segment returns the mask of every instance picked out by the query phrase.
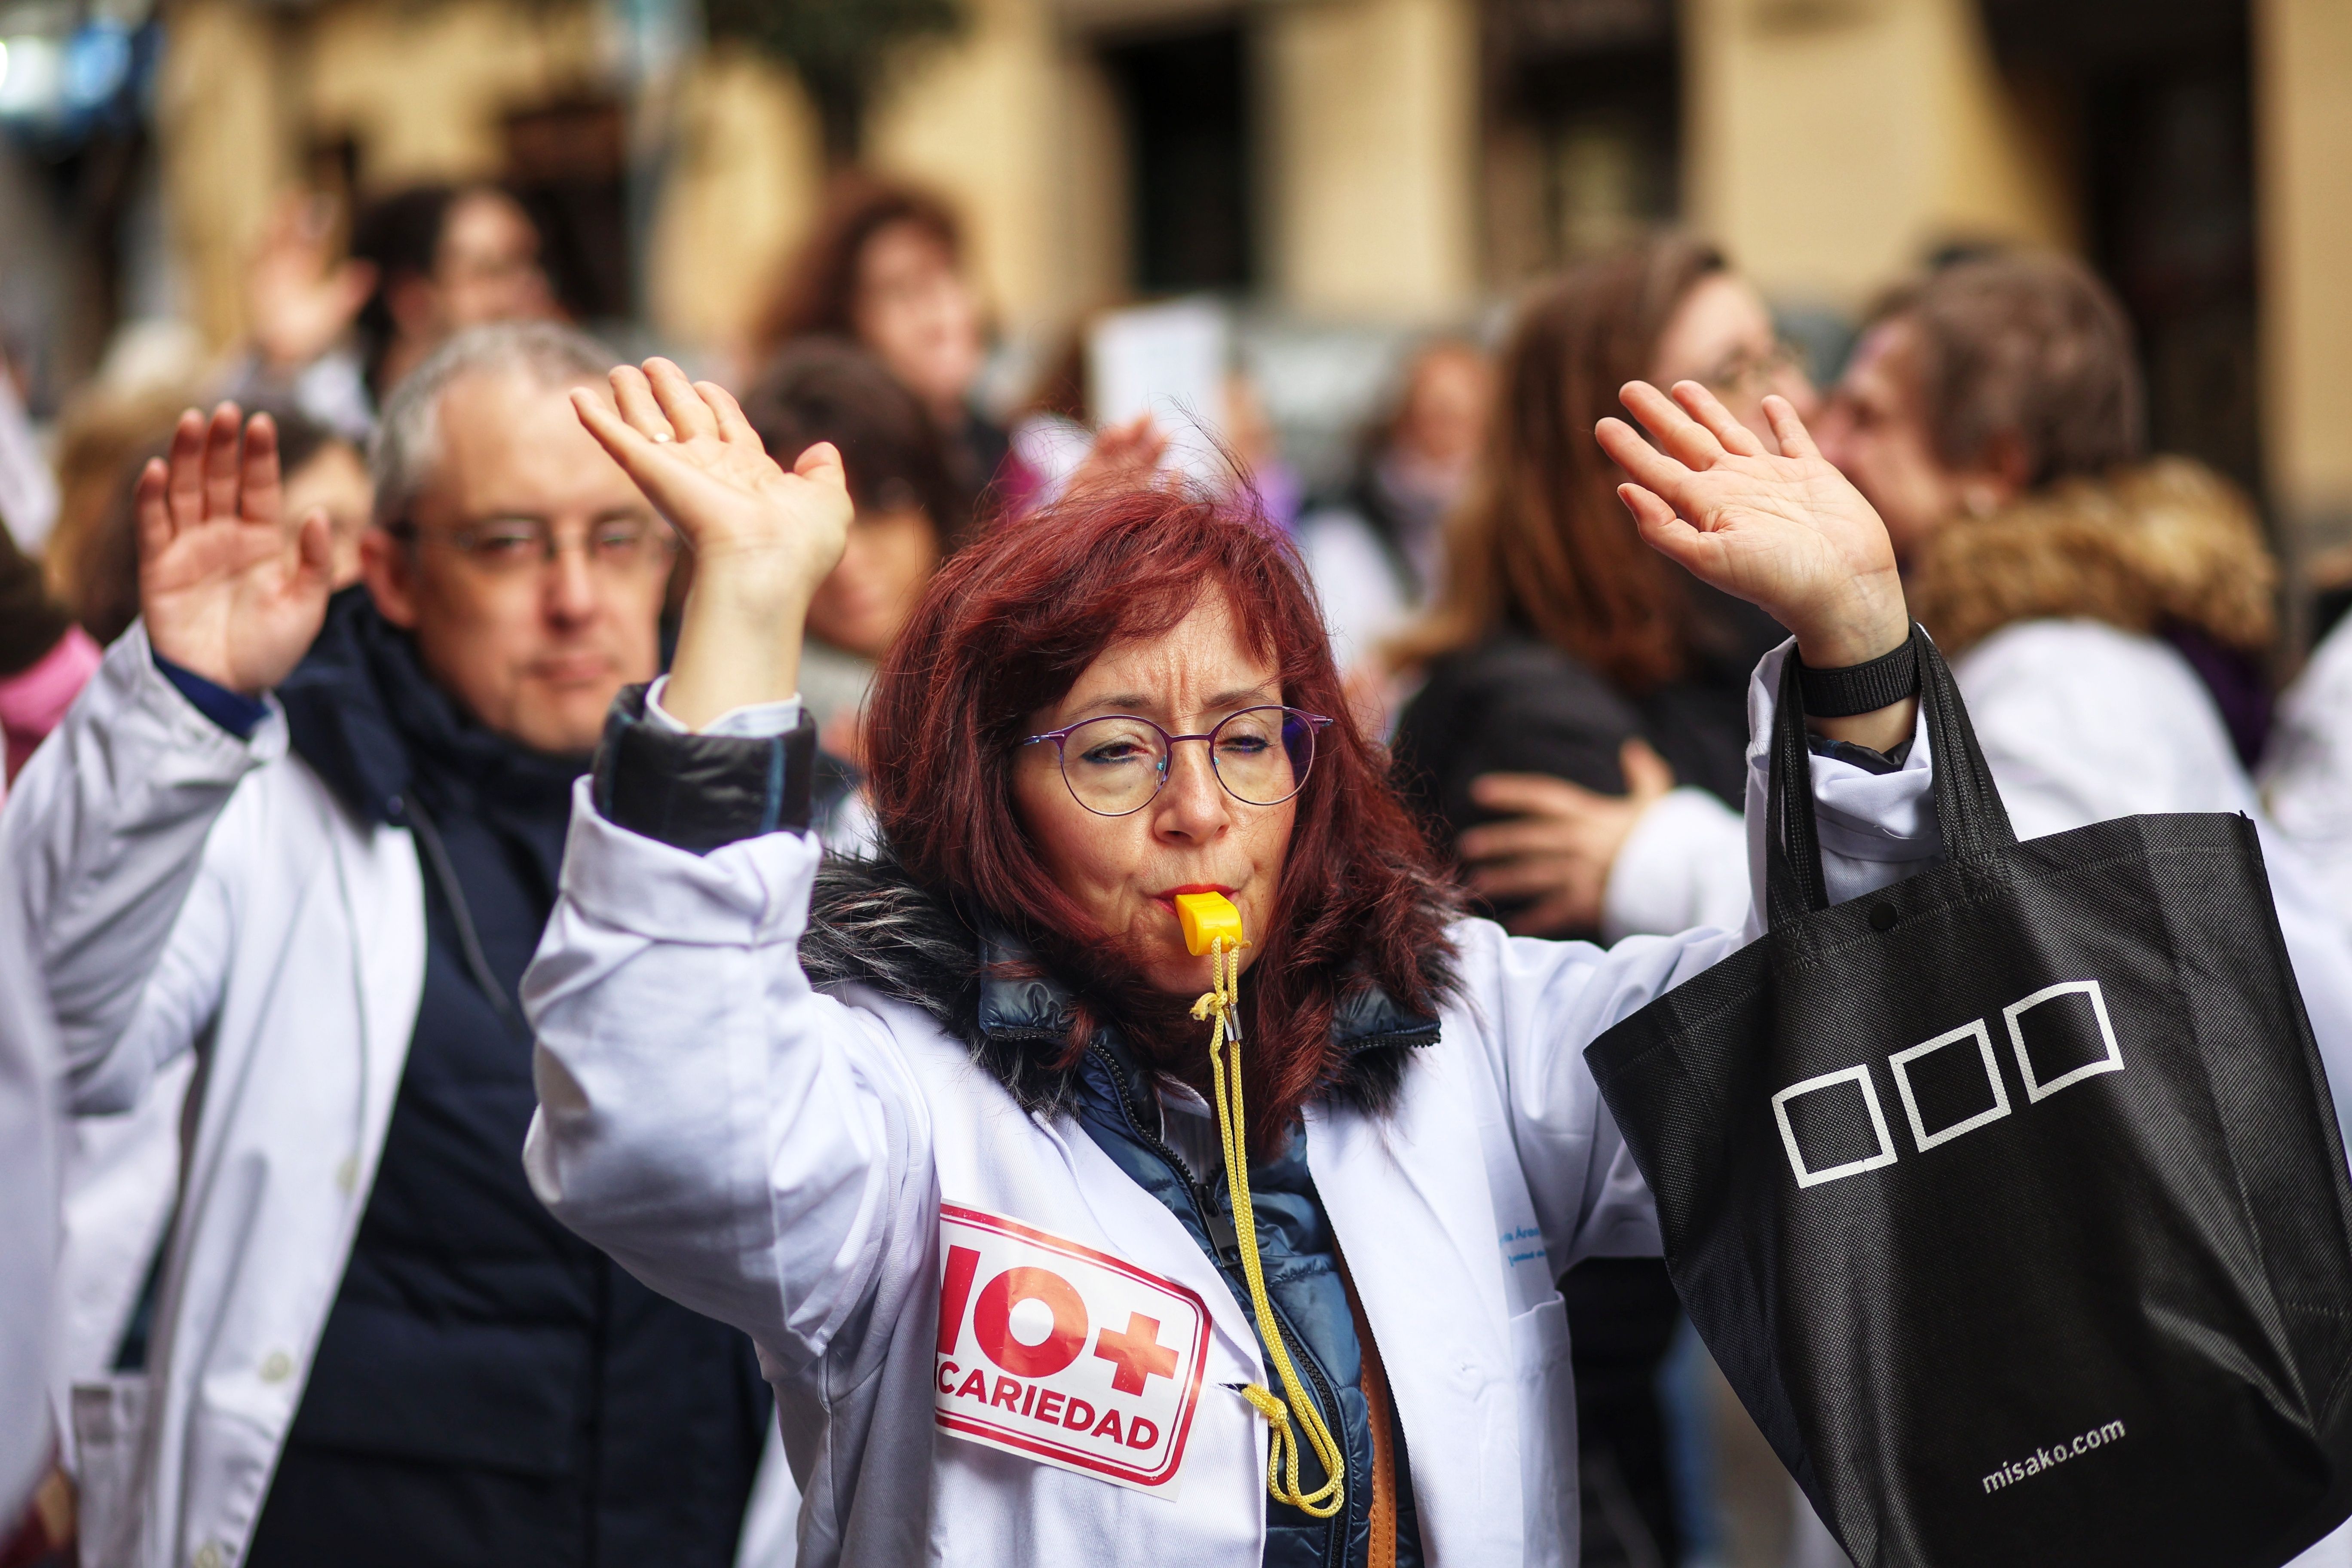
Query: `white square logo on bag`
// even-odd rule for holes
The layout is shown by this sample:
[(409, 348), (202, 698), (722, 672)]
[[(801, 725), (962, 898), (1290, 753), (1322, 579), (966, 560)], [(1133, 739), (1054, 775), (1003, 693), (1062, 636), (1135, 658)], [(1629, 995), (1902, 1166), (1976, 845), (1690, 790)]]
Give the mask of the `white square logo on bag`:
[(1195, 1292), (1109, 1255), (980, 1210), (942, 1203), (940, 1213), (941, 1287), (935, 1379), (937, 1424), (958, 1436), (1157, 1495), (1171, 1497), (1202, 1386), (1209, 1333), (1209, 1313)]

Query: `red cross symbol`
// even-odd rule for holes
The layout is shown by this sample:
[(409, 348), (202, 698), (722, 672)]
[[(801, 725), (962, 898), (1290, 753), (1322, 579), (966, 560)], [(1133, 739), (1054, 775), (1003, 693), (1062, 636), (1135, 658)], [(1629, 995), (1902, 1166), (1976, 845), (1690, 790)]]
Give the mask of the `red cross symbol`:
[(1176, 1349), (1158, 1344), (1159, 1321), (1131, 1310), (1128, 1328), (1122, 1334), (1106, 1327), (1098, 1334), (1094, 1355), (1118, 1363), (1112, 1384), (1116, 1391), (1131, 1395), (1144, 1393), (1150, 1375), (1173, 1377), (1180, 1361)]

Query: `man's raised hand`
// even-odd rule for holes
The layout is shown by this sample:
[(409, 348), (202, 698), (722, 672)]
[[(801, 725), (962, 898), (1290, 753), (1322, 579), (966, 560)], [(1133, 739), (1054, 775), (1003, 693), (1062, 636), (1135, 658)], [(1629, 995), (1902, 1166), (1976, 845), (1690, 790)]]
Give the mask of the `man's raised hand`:
[(136, 495), (141, 609), (150, 643), (159, 657), (226, 689), (254, 696), (283, 680), (306, 653), (320, 629), (331, 584), (330, 530), (323, 508), (289, 528), (283, 520), (277, 435), (269, 416), (258, 414), (240, 431), (239, 409), (225, 402), (208, 421), (194, 408), (181, 416), (166, 459), (152, 459), (139, 478)]
[(1763, 607), (1796, 634), (1808, 665), (1832, 668), (1865, 661), (1895, 647), (1909, 633), (1902, 587), (1885, 525), (1859, 491), (1819, 453), (1791, 404), (1774, 395), (1763, 403), (1782, 455), (1774, 455), (1700, 384), (1675, 383), (1671, 398), (1644, 382), (1629, 383), (1621, 393), (1625, 406), (1652, 433), (1654, 447), (1622, 420), (1602, 419), (1595, 431), (1600, 444), (1635, 481), (1618, 487), (1645, 541), (1706, 582)]
[(611, 372), (614, 407), (583, 387), (571, 394), (577, 417), (695, 551), (696, 573), (664, 701), (668, 712), (696, 728), (732, 707), (791, 697), (796, 690), (803, 624), (815, 590), (841, 558), (853, 512), (839, 453), (827, 442), (808, 447), (788, 473), (770, 458), (731, 395), (712, 382), (692, 383), (674, 363), (657, 358)]

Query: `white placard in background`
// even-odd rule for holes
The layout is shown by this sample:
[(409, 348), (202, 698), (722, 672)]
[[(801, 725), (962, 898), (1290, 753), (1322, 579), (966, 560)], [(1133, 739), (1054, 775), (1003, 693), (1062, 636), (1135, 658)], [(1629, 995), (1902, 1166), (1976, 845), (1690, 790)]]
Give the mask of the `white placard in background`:
[(1094, 325), (1087, 346), (1093, 418), (1099, 426), (1121, 423), (1147, 411), (1171, 437), (1165, 465), (1205, 479), (1228, 471), (1217, 444), (1222, 438), (1226, 378), (1231, 361), (1231, 328), (1224, 309), (1211, 300), (1187, 300), (1108, 313)]

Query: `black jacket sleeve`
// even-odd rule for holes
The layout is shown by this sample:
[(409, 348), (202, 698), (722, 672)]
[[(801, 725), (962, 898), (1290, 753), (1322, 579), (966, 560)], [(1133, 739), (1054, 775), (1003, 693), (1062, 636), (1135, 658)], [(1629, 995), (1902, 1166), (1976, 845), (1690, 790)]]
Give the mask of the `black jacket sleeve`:
[(779, 830), (806, 831), (811, 820), (811, 789), (816, 757), (816, 731), (804, 710), (796, 729), (771, 737), (732, 737), (675, 732), (647, 721), (645, 686), (627, 687), (616, 697), (593, 767), (593, 791), (598, 810), (617, 826), (694, 853), (706, 853), (730, 842)]
[(1402, 718), (1393, 747), (1401, 785), (1449, 859), (1454, 837), (1468, 826), (1496, 816), (1472, 801), (1469, 784), (1480, 774), (1501, 772), (1549, 774), (1610, 795), (1625, 789), (1619, 752), (1624, 740), (1642, 731), (1635, 710), (1576, 659), (1525, 638), (1499, 640), (1438, 666)]

